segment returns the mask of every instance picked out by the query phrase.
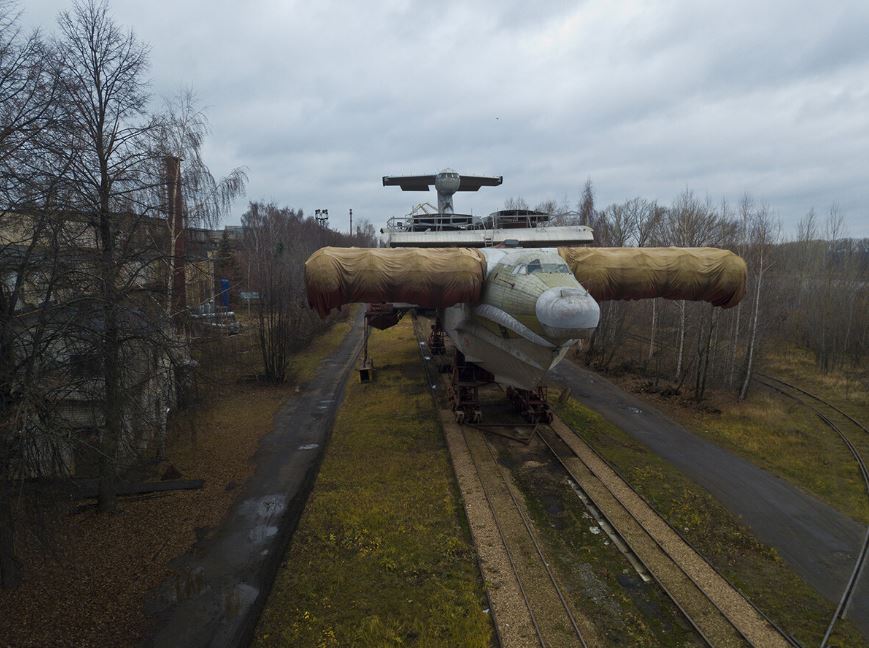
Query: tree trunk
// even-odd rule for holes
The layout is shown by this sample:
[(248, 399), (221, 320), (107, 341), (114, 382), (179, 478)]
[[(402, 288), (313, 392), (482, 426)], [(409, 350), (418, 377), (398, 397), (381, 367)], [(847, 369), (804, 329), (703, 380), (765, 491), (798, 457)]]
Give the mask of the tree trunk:
[(657, 317), (657, 313), (656, 306), (657, 300), (653, 298), (652, 303), (652, 315), (650, 333), (650, 342), (648, 355), (648, 359), (651, 360), (653, 356), (654, 352)]
[(676, 374), (676, 380), (679, 381), (682, 375), (683, 355), (685, 331), (685, 317), (686, 305), (684, 300), (678, 301), (680, 312), (680, 327)]
[(707, 379), (710, 380), (715, 381), (716, 369), (716, 363), (720, 342), (719, 343), (721, 327), (718, 326), (720, 314), (714, 307), (712, 312), (713, 322), (712, 342), (709, 351), (707, 374)]
[(710, 370), (711, 362), (712, 339), (717, 326), (717, 311), (711, 306), (710, 319), (708, 332), (706, 338), (705, 347), (701, 361), (701, 368), (698, 369), (698, 379), (695, 391), (695, 398), (698, 403), (702, 401), (705, 395), (708, 375)]
[(760, 260), (755, 299), (753, 319), (748, 351), (748, 356), (745, 377), (739, 395), (738, 400), (743, 401), (747, 395), (752, 375), (753, 365), (753, 358), (756, 342), (759, 307), (761, 288), (764, 269), (763, 266), (763, 256), (761, 255)]
[(598, 326), (592, 333), (589, 342), (588, 347), (585, 353), (584, 364), (587, 366), (591, 366), (591, 365), (595, 351), (595, 344), (598, 337), (598, 333), (600, 329)]
[(741, 309), (741, 301), (737, 306), (735, 314), (734, 326), (733, 330), (731, 352), (729, 360), (728, 387), (732, 387), (735, 370), (737, 352), (739, 329)]
[(122, 430), (123, 411), (120, 381), (120, 342), (116, 310), (118, 300), (116, 286), (114, 236), (109, 203), (110, 187), (107, 159), (103, 158), (101, 165), (102, 182), (100, 187), (99, 232), (101, 251), (103, 294), (102, 368), (103, 372), (103, 414), (104, 418), (100, 441), (98, 511), (103, 512), (114, 512), (117, 508), (116, 485), (116, 463), (118, 446)]
[(0, 484), (0, 587), (9, 589), (17, 587), (21, 579), (20, 567), (14, 552), (14, 519), (12, 515), (11, 494), (7, 486)]

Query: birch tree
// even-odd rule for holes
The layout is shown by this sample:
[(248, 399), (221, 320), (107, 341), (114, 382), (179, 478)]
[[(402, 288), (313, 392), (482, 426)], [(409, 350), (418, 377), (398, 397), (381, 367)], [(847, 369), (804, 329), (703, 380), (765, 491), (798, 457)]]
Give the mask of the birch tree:
[(763, 205), (752, 213), (752, 220), (748, 223), (749, 243), (747, 248), (750, 253), (749, 258), (749, 268), (753, 268), (755, 276), (752, 313), (744, 375), (738, 398), (741, 401), (745, 399), (748, 393), (753, 373), (756, 351), (760, 341), (758, 332), (761, 309), (764, 297), (763, 291), (764, 283), (764, 277), (770, 266), (770, 252), (778, 237), (779, 225), (773, 218), (767, 206)]

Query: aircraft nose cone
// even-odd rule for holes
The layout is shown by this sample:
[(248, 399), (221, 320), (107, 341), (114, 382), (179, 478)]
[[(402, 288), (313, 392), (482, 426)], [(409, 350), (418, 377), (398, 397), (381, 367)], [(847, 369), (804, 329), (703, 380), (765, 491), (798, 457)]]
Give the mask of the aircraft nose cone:
[(548, 289), (538, 297), (535, 309), (537, 318), (542, 326), (547, 337), (560, 340), (577, 339), (587, 335), (597, 327), (600, 315), (600, 307), (584, 288), (563, 288), (559, 287)]

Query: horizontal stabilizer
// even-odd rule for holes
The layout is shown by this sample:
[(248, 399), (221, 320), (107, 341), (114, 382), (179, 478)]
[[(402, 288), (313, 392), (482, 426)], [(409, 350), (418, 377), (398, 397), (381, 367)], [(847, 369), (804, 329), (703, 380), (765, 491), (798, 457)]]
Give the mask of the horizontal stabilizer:
[(460, 185), (457, 191), (477, 191), (482, 187), (487, 186), (500, 186), (503, 181), (503, 176), (493, 177), (460, 175)]
[(382, 178), (383, 186), (399, 186), (402, 191), (428, 191), (430, 186), (434, 185), (436, 179), (435, 175), (422, 175), (420, 176), (385, 176)]
[[(383, 186), (399, 186), (402, 191), (427, 191), (436, 183), (437, 175), (419, 175), (417, 176), (383, 176), (382, 180)], [(459, 175), (460, 182), (457, 191), (478, 191), (481, 187), (488, 186), (498, 186), (502, 184), (503, 180), (503, 176), (494, 177)]]

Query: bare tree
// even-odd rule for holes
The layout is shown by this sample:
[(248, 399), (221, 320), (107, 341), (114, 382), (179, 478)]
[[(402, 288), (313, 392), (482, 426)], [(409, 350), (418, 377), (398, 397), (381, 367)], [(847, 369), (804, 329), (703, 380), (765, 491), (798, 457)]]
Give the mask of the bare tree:
[(245, 235), (245, 246), (251, 268), (251, 279), (259, 294), (257, 313), (259, 338), (265, 378), (272, 382), (284, 382), (289, 361), (292, 339), (299, 311), (292, 306), (300, 297), (298, 290), (302, 282), (293, 263), (296, 243), (291, 234), (292, 222), (300, 218), (294, 210), (278, 208), (273, 204), (263, 205), (252, 203), (242, 219)]
[(364, 247), (370, 247), (376, 245), (376, 231), (374, 225), (364, 218), (359, 220), (356, 228), (354, 244), (355, 246)]
[(552, 216), (556, 215), (560, 210), (557, 201), (551, 199), (547, 199), (549, 200), (542, 201), (535, 205), (534, 210), (542, 213), (549, 214)]
[(268, 203), (251, 202), (242, 219), (244, 242), (243, 252), (250, 276), (249, 288), (259, 293), (257, 308), (258, 332), (265, 379), (272, 382), (284, 382), (288, 377), (288, 369), (292, 353), (305, 345), (322, 326), (322, 321), (307, 305), (304, 286), (304, 262), (314, 251), (326, 245), (347, 246), (367, 242), (319, 226), (314, 219), (306, 219), (301, 211)]
[[(720, 244), (725, 224), (707, 200), (702, 203), (691, 190), (686, 190), (676, 200), (661, 224), (661, 235), (668, 244), (683, 247), (695, 247)], [(683, 362), (687, 322), (688, 306), (684, 300), (677, 302), (679, 321), (675, 379), (681, 383), (683, 376)]]
[(777, 239), (779, 226), (773, 218), (767, 206), (763, 205), (753, 212), (753, 218), (748, 227), (750, 246), (749, 250), (751, 254), (750, 265), (755, 268), (754, 302), (751, 328), (746, 357), (745, 373), (739, 395), (739, 400), (744, 400), (747, 395), (753, 373), (755, 352), (759, 342), (758, 331), (759, 318), (762, 301), (763, 279), (770, 266), (770, 252)]
[(247, 173), (244, 167), (233, 168), (224, 178), (216, 179), (203, 158), (203, 147), (205, 139), (210, 132), (207, 117), (199, 107), (194, 92), (188, 89), (166, 101), (163, 112), (157, 116), (151, 135), (155, 152), (153, 159), (160, 160), (168, 155), (183, 160), (186, 222), (191, 226), (198, 227), (216, 228), (235, 200), (244, 193), (247, 182)]
[[(63, 168), (63, 161), (56, 159), (54, 138), (59, 115), (57, 103), (57, 78), (46, 55), (46, 47), (37, 33), (23, 35), (19, 25), (17, 7), (13, 2), (0, 2), (0, 372), (0, 587), (15, 587), (22, 575), (15, 554), (15, 519), (13, 515), (13, 480), (35, 475), (42, 462), (28, 462), (36, 439), (26, 435), (31, 431), (24, 423), (31, 415), (45, 412), (49, 403), (38, 394), (46, 387), (36, 357), (46, 343), (46, 322), (51, 311), (50, 293), (59, 275), (56, 251), (57, 223), (48, 216), (57, 188), (51, 177), (52, 167)], [(46, 288), (42, 295), (33, 294), (30, 283), (37, 265), (40, 269), (39, 281)]]
[(504, 210), (526, 210), (529, 208), (527, 202), (521, 196), (514, 198), (510, 197), (505, 201), (504, 206)]
[(590, 177), (586, 181), (583, 190), (581, 199), (578, 208), (580, 220), (580, 224), (590, 226), (594, 218), (595, 214), (594, 195), (592, 181)]
[(142, 211), (141, 199), (149, 193), (145, 189), (156, 185), (156, 178), (145, 176), (149, 154), (148, 140), (153, 124), (146, 114), (148, 95), (145, 73), (148, 65), (148, 50), (131, 32), (124, 32), (110, 16), (106, 2), (87, 0), (75, 3), (71, 11), (61, 13), (58, 20), (60, 35), (55, 44), (56, 60), (60, 71), (65, 97), (70, 107), (66, 131), (69, 150), (74, 152), (70, 187), (79, 212), (85, 215), (95, 232), (98, 255), (95, 271), (100, 293), (92, 295), (100, 310), (98, 342), (102, 381), (102, 425), (99, 436), (99, 511), (116, 510), (116, 475), (119, 444), (123, 431), (126, 395), (122, 377), (122, 347), (125, 337), (123, 312), (125, 279), (122, 260), (137, 234), (137, 223), (128, 221), (123, 232), (117, 217), (118, 212)]
[[(242, 167), (235, 168), (219, 180), (214, 177), (203, 158), (202, 150), (205, 139), (209, 132), (207, 116), (198, 108), (194, 91), (187, 89), (166, 102), (163, 110), (154, 121), (154, 126), (151, 131), (152, 163), (158, 166), (149, 172), (155, 177), (161, 174), (160, 164), (167, 164), (167, 184), (165, 198), (162, 185), (159, 194), (151, 197), (151, 202), (156, 204), (165, 199), (163, 210), (175, 216), (165, 220), (170, 253), (166, 254), (167, 278), (167, 311), (177, 323), (186, 305), (180, 295), (172, 295), (186, 279), (183, 252), (187, 226), (215, 228), (237, 198), (244, 194), (247, 181), (246, 170)], [(174, 178), (175, 186), (170, 185)]]

